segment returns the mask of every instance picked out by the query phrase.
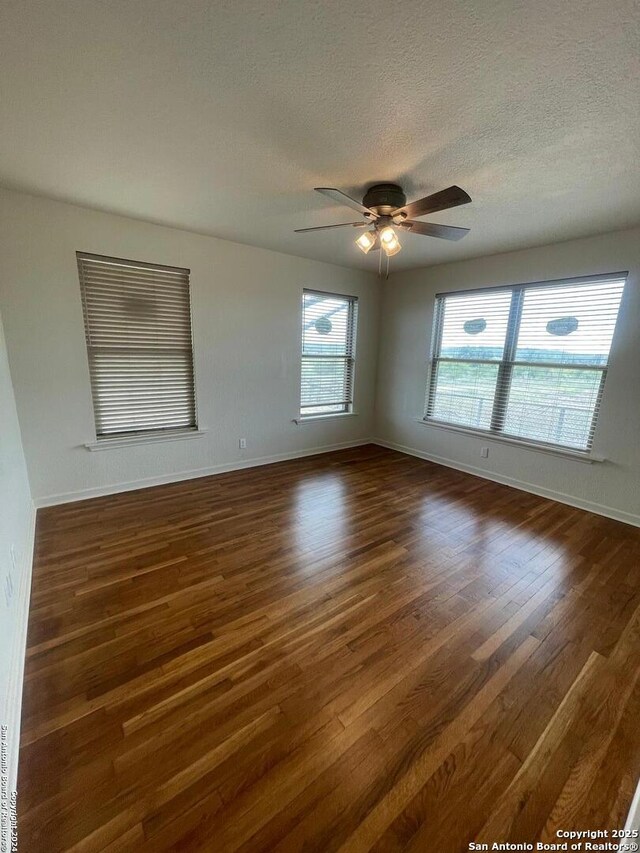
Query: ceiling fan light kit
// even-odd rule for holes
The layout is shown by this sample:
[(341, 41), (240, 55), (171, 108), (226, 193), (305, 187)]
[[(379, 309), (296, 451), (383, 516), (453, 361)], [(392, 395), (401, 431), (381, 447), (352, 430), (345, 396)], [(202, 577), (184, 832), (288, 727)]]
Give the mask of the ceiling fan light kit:
[(337, 202), (360, 212), (366, 221), (296, 229), (296, 233), (325, 230), (349, 225), (355, 227), (373, 226), (357, 238), (355, 243), (364, 254), (382, 248), (387, 258), (387, 275), (388, 271), (388, 259), (403, 249), (393, 225), (419, 235), (458, 241), (468, 233), (470, 229), (414, 221), (409, 217), (420, 217), (435, 212), (471, 202), (470, 196), (463, 190), (455, 185), (439, 192), (407, 204), (406, 197), (400, 185), (384, 183), (371, 186), (366, 192), (361, 203), (336, 188), (318, 187), (314, 189)]
[(355, 242), (358, 247), (364, 254), (368, 254), (374, 247), (377, 241), (376, 236), (377, 232), (373, 231), (368, 231), (359, 236)]

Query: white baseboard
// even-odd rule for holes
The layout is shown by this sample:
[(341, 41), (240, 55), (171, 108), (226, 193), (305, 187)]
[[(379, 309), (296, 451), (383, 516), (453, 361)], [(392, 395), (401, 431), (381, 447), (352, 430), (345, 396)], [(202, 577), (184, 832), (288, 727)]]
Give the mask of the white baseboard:
[(568, 494), (558, 491), (544, 488), (534, 484), (498, 474), (492, 471), (474, 466), (461, 463), (455, 460), (427, 453), (421, 450), (387, 441), (379, 438), (373, 438), (372, 443), (409, 455), (413, 456), (505, 485), (584, 510), (635, 526), (640, 527), (640, 516), (594, 502), (580, 499)]
[(10, 792), (17, 790), (17, 781), (23, 682), (29, 611), (35, 538), (36, 509), (33, 505), (27, 541), (22, 549), (23, 557), (23, 564), (20, 568), (20, 582), (15, 601), (16, 615), (15, 625), (17, 629), (11, 638), (9, 651), (9, 682), (4, 704), (3, 724), (8, 726), (8, 788)]
[(40, 508), (72, 502), (155, 486), (219, 474), (254, 467), (347, 449), (372, 443), (372, 439), (359, 439), (350, 441), (308, 449), (243, 460), (238, 460), (213, 466), (131, 481), (36, 498), (36, 507)]

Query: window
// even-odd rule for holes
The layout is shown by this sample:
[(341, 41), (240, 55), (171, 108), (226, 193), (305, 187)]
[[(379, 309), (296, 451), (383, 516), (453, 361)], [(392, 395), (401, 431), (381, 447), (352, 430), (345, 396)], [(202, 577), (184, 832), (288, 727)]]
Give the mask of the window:
[(189, 270), (77, 253), (97, 439), (170, 430), (194, 430), (196, 426), (189, 283)]
[(430, 375), (425, 420), (583, 451), (591, 448), (617, 315), (625, 281), (625, 274), (445, 294), (436, 296)]
[(303, 294), (302, 317), (301, 413), (301, 418), (351, 412), (353, 397), (355, 354), (355, 337), (357, 318), (357, 298), (305, 290)]

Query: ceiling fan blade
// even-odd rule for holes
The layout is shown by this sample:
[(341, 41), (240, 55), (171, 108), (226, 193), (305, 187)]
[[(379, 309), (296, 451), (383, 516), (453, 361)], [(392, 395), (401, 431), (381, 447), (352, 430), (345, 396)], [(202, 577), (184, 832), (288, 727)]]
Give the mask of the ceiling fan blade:
[(366, 214), (372, 219), (376, 219), (377, 215), (374, 211), (366, 207), (362, 204), (336, 188), (315, 187), (315, 191), (319, 192), (337, 202), (347, 206), (360, 212)]
[(400, 213), (405, 213), (407, 217), (419, 217), (434, 212), (469, 203), (472, 200), (468, 194), (459, 187), (454, 185), (444, 190), (426, 197), (410, 203), (392, 212), (391, 217)]
[(294, 233), (301, 233), (315, 231), (325, 230), (334, 228), (351, 226), (354, 227), (365, 227), (369, 225), (369, 222), (350, 222), (348, 223), (341, 223), (337, 224), (297, 229), (294, 230)]
[(400, 227), (409, 230), (413, 233), (456, 241), (462, 239), (471, 229), (424, 222), (420, 222), (409, 220), (405, 220)]

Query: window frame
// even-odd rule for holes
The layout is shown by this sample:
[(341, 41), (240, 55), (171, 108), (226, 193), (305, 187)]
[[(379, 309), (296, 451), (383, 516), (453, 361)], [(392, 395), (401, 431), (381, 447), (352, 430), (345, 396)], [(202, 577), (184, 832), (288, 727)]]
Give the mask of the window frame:
[[(303, 288), (301, 303), (301, 336), (300, 373), (299, 414), (296, 421), (301, 423), (315, 420), (346, 416), (354, 414), (356, 347), (358, 315), (358, 297), (329, 291), (323, 291), (313, 288)], [(335, 355), (310, 355), (304, 353), (304, 328), (305, 298), (308, 294), (322, 297), (345, 300), (348, 304), (346, 352), (345, 356)], [(345, 399), (334, 403), (326, 403), (318, 402), (302, 406), (302, 392), (303, 388), (302, 369), (305, 361), (320, 361), (325, 359), (342, 359), (345, 363), (344, 395)], [(342, 409), (337, 411), (304, 414), (304, 408), (317, 408), (324, 406), (341, 405)]]
[[(199, 428), (195, 367), (195, 358), (193, 336), (193, 313), (191, 295), (191, 269), (103, 255), (76, 250), (76, 254), (85, 334), (85, 342), (94, 422), (95, 442), (86, 443), (85, 447), (90, 450), (104, 449), (109, 446), (116, 447), (134, 445), (139, 443), (181, 439), (202, 436), (206, 431)], [(173, 425), (108, 432), (98, 432), (99, 396), (95, 387), (92, 365), (94, 351), (109, 350), (109, 347), (96, 346), (91, 340), (89, 321), (90, 313), (87, 302), (87, 289), (82, 261), (92, 261), (124, 267), (133, 267), (151, 271), (178, 273), (185, 276), (188, 308), (189, 340), (189, 348), (183, 347), (168, 348), (188, 354), (190, 370), (190, 408), (192, 413), (191, 422), (187, 425)], [(156, 349), (147, 347), (122, 347), (122, 352), (126, 349), (132, 354), (148, 354)], [(167, 350), (156, 350), (163, 353)]]
[[(601, 402), (609, 366), (611, 346), (604, 365), (590, 365), (578, 363), (525, 361), (515, 358), (525, 292), (536, 288), (569, 287), (583, 284), (622, 280), (626, 283), (628, 271), (523, 283), (473, 288), (437, 293), (435, 300), (428, 368), (425, 408), (421, 421), (425, 424), (471, 434), (500, 440), (573, 456), (587, 458), (592, 455), (594, 438), (601, 408)], [(600, 380), (592, 412), (586, 448), (535, 439), (504, 431), (504, 425), (515, 366), (563, 370), (600, 371)], [(498, 361), (494, 359), (478, 359), (440, 356), (444, 315), (445, 298), (470, 294), (478, 295), (497, 291), (510, 291), (512, 295), (509, 310), (502, 358)], [(498, 367), (489, 429), (441, 420), (432, 416), (436, 400), (438, 367), (440, 363), (490, 364)], [(612, 347), (620, 309), (618, 309), (611, 343)]]

